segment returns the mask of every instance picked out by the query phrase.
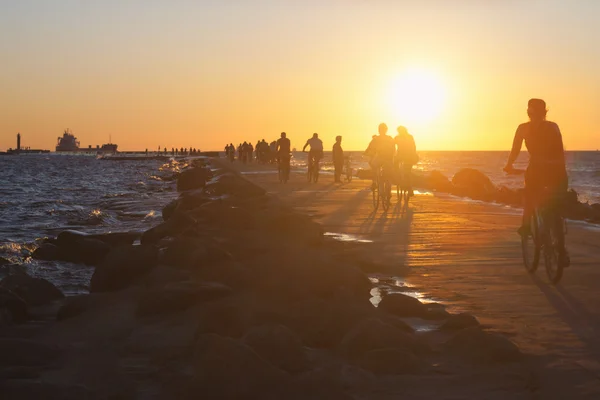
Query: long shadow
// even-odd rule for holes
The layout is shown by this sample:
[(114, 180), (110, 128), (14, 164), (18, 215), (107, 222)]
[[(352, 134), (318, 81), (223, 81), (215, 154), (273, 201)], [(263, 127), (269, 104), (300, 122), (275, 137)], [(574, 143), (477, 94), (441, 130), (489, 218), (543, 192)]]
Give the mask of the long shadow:
[[(370, 193), (369, 191), (361, 190), (355, 193), (350, 200), (344, 202), (338, 209), (327, 216), (324, 220), (325, 224), (329, 224), (329, 221), (341, 224), (348, 220), (364, 201), (365, 199)], [(336, 220), (339, 218), (343, 218), (338, 221)]]
[[(319, 186), (313, 191), (304, 196), (298, 197), (298, 202), (303, 205), (307, 203), (311, 203), (325, 196), (331, 192), (329, 189), (336, 184), (332, 182), (324, 186)], [(306, 183), (307, 187), (303, 186), (300, 190), (309, 190), (312, 188), (308, 185), (315, 185), (310, 183)]]
[(597, 333), (600, 328), (600, 316), (589, 311), (587, 307), (577, 299), (570, 294), (567, 290), (559, 285), (554, 288), (535, 275), (532, 275), (532, 280), (544, 295), (563, 321), (569, 326), (571, 330), (586, 346), (595, 359), (600, 359), (600, 338)]

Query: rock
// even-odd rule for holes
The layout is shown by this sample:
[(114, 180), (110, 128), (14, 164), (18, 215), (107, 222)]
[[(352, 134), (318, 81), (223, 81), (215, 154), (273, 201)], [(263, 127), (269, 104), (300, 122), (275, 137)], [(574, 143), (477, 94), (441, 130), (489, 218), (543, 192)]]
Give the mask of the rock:
[(205, 191), (213, 196), (220, 196), (227, 195), (246, 199), (263, 196), (267, 193), (264, 189), (236, 174), (229, 172), (221, 175), (208, 182), (205, 187)]
[(57, 313), (57, 320), (60, 321), (73, 318), (90, 310), (92, 310), (110, 306), (113, 300), (106, 294), (102, 293), (93, 293), (91, 294), (87, 294), (67, 297), (63, 305), (59, 309)]
[(43, 399), (46, 400), (69, 400), (92, 399), (97, 399), (97, 393), (80, 384), (67, 384), (63, 385), (29, 379), (7, 379), (3, 381), (0, 379), (0, 392), (3, 395), (3, 399), (18, 400)]
[(53, 301), (64, 298), (63, 293), (54, 285), (45, 279), (32, 277), (26, 274), (16, 274), (5, 277), (0, 283), (0, 287), (7, 289), (19, 296), (22, 299), (30, 306), (37, 306), (47, 304)]
[(215, 264), (220, 264), (225, 261), (231, 261), (234, 257), (222, 247), (214, 243), (214, 241), (208, 238), (188, 237), (178, 237), (169, 244), (161, 258), (161, 263), (167, 265), (184, 268), (192, 268), (196, 269), (208, 265)]
[(279, 385), (284, 386), (288, 380), (288, 375), (259, 356), (248, 346), (229, 338), (225, 338), (214, 334), (206, 334), (199, 337), (195, 345), (193, 362), (194, 370), (193, 388), (205, 398), (236, 399), (243, 399), (260, 398), (268, 391)]
[(2, 257), (0, 257), (0, 266), (2, 266), (12, 264), (10, 261)]
[(510, 189), (504, 186), (500, 186), (496, 192), (494, 200), (498, 202), (503, 204), (507, 204), (512, 206), (517, 207), (523, 206), (524, 202), (524, 194), (522, 191)]
[(61, 252), (61, 260), (77, 263), (83, 263), (91, 265), (96, 265), (103, 260), (110, 250), (110, 245), (101, 240), (91, 237), (84, 233), (72, 230), (68, 230), (60, 233), (57, 238), (57, 242)]
[(361, 301), (349, 298), (339, 298), (326, 301), (310, 298), (301, 300), (288, 306), (288, 315), (280, 321), (299, 334), (307, 346), (319, 348), (334, 348), (338, 346), (348, 331), (362, 321), (376, 316), (377, 311), (368, 300)]
[(128, 246), (133, 245), (134, 242), (142, 236), (139, 232), (111, 232), (109, 233), (88, 235), (88, 238), (102, 241), (112, 247), (123, 246)]
[(60, 248), (56, 245), (49, 243), (44, 243), (35, 249), (31, 257), (38, 260), (51, 261), (55, 261), (63, 259), (63, 254)]
[(475, 169), (469, 168), (465, 168), (456, 173), (452, 179), (452, 182), (454, 186), (452, 193), (461, 196), (467, 196), (472, 198), (486, 201), (491, 200), (495, 192), (495, 188), (490, 179), (483, 173)]
[(142, 246), (119, 247), (113, 248), (101, 264), (97, 266), (91, 279), (90, 286), (90, 292), (97, 292), (114, 291), (122, 289), (130, 285), (157, 265), (158, 257), (158, 251), (155, 247), (140, 245)]
[(442, 331), (455, 331), (468, 328), (475, 327), (479, 327), (480, 325), (479, 321), (473, 316), (469, 314), (465, 313), (451, 315), (445, 323), (441, 325), (439, 329)]
[(200, 314), (200, 320), (196, 336), (200, 336), (204, 334), (212, 333), (227, 337), (238, 338), (242, 337), (244, 334), (253, 323), (253, 313), (242, 300), (236, 298), (226, 302), (216, 302), (211, 304)]
[(139, 316), (146, 316), (162, 314), (169, 314), (185, 310), (198, 302), (209, 301), (222, 297), (230, 295), (232, 292), (231, 288), (221, 284), (212, 282), (199, 282), (188, 281), (169, 284), (163, 288), (147, 291), (140, 299), (135, 313)]
[(183, 171), (178, 175), (177, 180), (177, 191), (180, 192), (184, 191), (189, 190), (197, 189), (205, 186), (208, 179), (210, 179), (212, 175), (210, 169), (206, 168), (199, 167), (197, 168), (191, 168)]
[(141, 243), (144, 245), (156, 244), (161, 239), (167, 236), (176, 236), (183, 233), (196, 224), (196, 220), (186, 213), (176, 211), (168, 220), (144, 232), (141, 237)]
[(351, 359), (357, 360), (361, 358), (369, 351), (380, 349), (399, 349), (415, 353), (424, 353), (429, 350), (428, 346), (420, 341), (415, 337), (399, 329), (384, 323), (377, 319), (372, 318), (360, 322), (345, 335), (340, 344), (340, 350), (342, 354)]
[(48, 366), (54, 364), (61, 354), (61, 351), (58, 347), (27, 339), (7, 338), (0, 338), (0, 353), (3, 357), (0, 357), (0, 367), (9, 366)]
[(456, 356), (477, 362), (494, 364), (492, 363), (513, 362), (521, 360), (522, 354), (517, 346), (512, 342), (503, 336), (495, 333), (489, 333), (482, 330), (478, 327), (472, 327), (459, 331), (444, 344), (445, 349)]
[[(5, 322), (22, 322), (26, 321), (29, 317), (28, 308), (27, 303), (20, 297), (11, 291), (4, 287), (0, 286), (0, 310), (5, 310), (3, 318)], [(10, 316), (10, 321), (5, 317)]]
[(391, 375), (418, 374), (423, 372), (426, 367), (426, 363), (412, 353), (404, 350), (384, 348), (386, 349), (379, 349), (366, 352), (359, 362), (360, 367), (379, 375)]
[(449, 179), (439, 171), (433, 170), (425, 180), (425, 184), (427, 187), (437, 191), (447, 193), (451, 192), (453, 186)]
[(251, 329), (244, 337), (243, 342), (249, 346), (260, 356), (282, 370), (292, 373), (297, 373), (306, 370), (308, 366), (308, 361), (303, 348), (301, 339), (293, 332), (289, 329), (281, 325), (273, 324), (269, 325), (264, 325)]
[(595, 212), (598, 214), (600, 214), (600, 203), (595, 203), (591, 205), (591, 207), (594, 211)]
[(381, 310), (400, 317), (418, 317), (422, 318), (426, 317), (428, 311), (427, 307), (416, 298), (406, 295), (398, 293), (391, 293), (383, 297), (378, 306), (379, 309)]
[(176, 199), (168, 203), (162, 210), (162, 215), (163, 221), (167, 221), (173, 214), (177, 208), (179, 201), (180, 200)]

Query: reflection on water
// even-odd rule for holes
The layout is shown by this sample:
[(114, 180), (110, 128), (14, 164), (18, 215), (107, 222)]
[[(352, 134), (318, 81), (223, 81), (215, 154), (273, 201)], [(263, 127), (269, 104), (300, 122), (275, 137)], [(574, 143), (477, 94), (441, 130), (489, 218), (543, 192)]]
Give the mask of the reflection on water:
[[(370, 292), (371, 296), (370, 302), (376, 307), (385, 295), (393, 293), (399, 293), (416, 298), (423, 303), (433, 306), (444, 308), (444, 306), (426, 296), (415, 287), (398, 277), (370, 276), (369, 279), (374, 285)], [(434, 321), (417, 318), (400, 318), (405, 322), (411, 326), (417, 332), (430, 332), (440, 327), (441, 321)]]
[(324, 236), (331, 238), (338, 241), (345, 242), (367, 243), (373, 243), (373, 241), (371, 240), (366, 239), (362, 239), (357, 236), (343, 233), (328, 232), (324, 232)]

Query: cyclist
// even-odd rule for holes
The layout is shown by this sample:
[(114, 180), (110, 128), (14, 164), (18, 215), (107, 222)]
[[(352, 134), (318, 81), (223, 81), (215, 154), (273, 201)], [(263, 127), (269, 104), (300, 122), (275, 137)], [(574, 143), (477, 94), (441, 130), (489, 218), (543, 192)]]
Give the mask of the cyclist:
[[(525, 173), (525, 203), (522, 226), (518, 229), (518, 233), (523, 236), (528, 235), (531, 230), (530, 223), (532, 214), (536, 206), (542, 203), (552, 201), (557, 209), (555, 224), (555, 230), (558, 242), (560, 262), (566, 267), (569, 263), (569, 257), (565, 247), (564, 233), (560, 214), (562, 206), (568, 187), (568, 178), (566, 169), (562, 137), (558, 124), (546, 120), (547, 110), (545, 100), (532, 98), (528, 102), (528, 107), (527, 111), (530, 121), (519, 125), (516, 131), (513, 142), (512, 149), (504, 169), (508, 173), (514, 172), (513, 164), (518, 156), (524, 140), (530, 157), (529, 164)], [(549, 190), (551, 198), (541, 198), (545, 187)]]
[(373, 188), (376, 188), (376, 181), (380, 167), (383, 168), (384, 172), (389, 174), (393, 170), (394, 160), (394, 156), (396, 152), (396, 145), (393, 138), (387, 135), (388, 128), (385, 123), (381, 123), (378, 127), (379, 136), (374, 136), (364, 154), (371, 158), (370, 164), (373, 171)]
[(409, 191), (409, 196), (414, 196), (414, 192), (412, 188), (411, 173), (412, 168), (418, 161), (418, 157), (414, 138), (407, 130), (405, 126), (398, 126), (397, 129), (398, 134), (394, 139), (397, 148), (397, 152), (395, 162), (396, 169), (402, 169), (402, 178), (405, 182), (404, 185)]
[(290, 159), (291, 157), (291, 144), (290, 140), (286, 136), (286, 132), (282, 132), (280, 136), (276, 143), (276, 152), (278, 161), (280, 166), (287, 166), (289, 172)]
[(304, 152), (306, 151), (306, 147), (310, 146), (310, 150), (308, 156), (308, 167), (310, 171), (315, 162), (318, 169), (319, 162), (323, 155), (323, 142), (319, 138), (317, 133), (314, 133), (312, 138), (308, 139), (302, 150)]

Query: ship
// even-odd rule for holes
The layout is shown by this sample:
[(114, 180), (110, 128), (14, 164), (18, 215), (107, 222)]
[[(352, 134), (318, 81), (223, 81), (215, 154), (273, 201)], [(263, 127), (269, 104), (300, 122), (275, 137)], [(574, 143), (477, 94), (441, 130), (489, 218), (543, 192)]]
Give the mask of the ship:
[(74, 152), (79, 150), (80, 143), (74, 135), (67, 128), (64, 132), (62, 137), (58, 137), (56, 149), (57, 152)]

